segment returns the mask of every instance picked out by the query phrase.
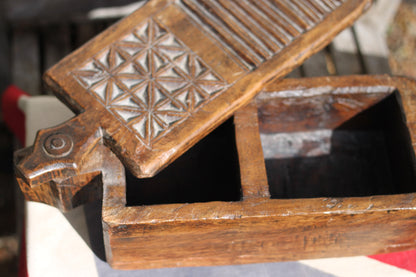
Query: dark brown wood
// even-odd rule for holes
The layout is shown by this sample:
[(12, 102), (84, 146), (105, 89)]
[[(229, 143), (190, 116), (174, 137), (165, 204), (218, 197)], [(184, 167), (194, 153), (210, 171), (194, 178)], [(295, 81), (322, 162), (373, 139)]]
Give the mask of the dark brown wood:
[[(102, 108), (99, 98), (103, 90), (105, 100), (121, 100), (124, 96), (114, 96), (122, 86), (118, 81), (109, 84), (95, 96), (91, 90), (100, 88), (100, 83), (86, 89), (85, 84), (98, 76), (82, 70), (72, 72), (75, 79), (61, 83), (63, 88), (69, 88), (73, 82), (77, 82), (72, 89), (84, 88), (66, 96), (67, 91), (58, 92), (72, 108), (81, 114), (65, 124), (39, 132), (35, 145), (16, 154), (18, 182), (28, 199), (47, 203), (65, 210), (103, 197), (103, 224), (107, 259), (113, 267), (127, 269), (252, 263), (378, 253), (414, 247), (414, 196), (407, 185), (396, 190), (383, 190), (395, 195), (375, 196), (380, 191), (373, 189), (357, 197), (347, 197), (350, 190), (335, 199), (331, 193), (335, 183), (329, 183), (329, 193), (324, 195), (302, 195), (308, 175), (295, 179), (287, 174), (289, 180), (293, 181), (292, 190), (280, 197), (279, 187), (271, 186), (268, 148), (285, 149), (264, 138), (265, 134), (285, 133), (296, 139), (306, 132), (319, 133), (312, 142), (303, 140), (298, 152), (288, 153), (296, 158), (325, 155), (331, 136), (319, 136), (321, 129), (333, 131), (391, 96), (398, 90), (404, 102), (403, 106), (408, 119), (407, 126), (413, 142), (414, 136), (412, 112), (414, 83), (406, 79), (383, 77), (322, 78), (277, 82), (271, 83), (255, 101), (235, 114), (236, 147), (219, 147), (215, 138), (211, 152), (219, 151), (218, 160), (238, 153), (238, 169), (227, 164), (223, 170), (240, 177), (206, 182), (196, 182), (197, 178), (185, 178), (186, 184), (175, 183), (182, 173), (163, 175), (174, 163), (157, 175), (158, 179), (135, 180), (133, 186), (143, 188), (147, 195), (153, 195), (172, 188), (164, 184), (171, 182), (179, 192), (167, 199), (148, 200), (133, 194), (138, 191), (125, 182), (124, 168), (120, 160), (129, 165), (121, 155), (133, 155), (132, 149), (121, 147), (144, 142), (142, 137), (135, 141), (122, 130), (121, 118)], [(178, 133), (194, 137), (195, 141), (181, 142), (179, 152), (170, 157), (159, 153), (143, 155), (162, 168), (220, 123), (272, 79), (271, 71), (278, 77), (289, 71), (327, 42), (334, 33), (357, 16), (364, 4), (355, 6), (354, 15), (345, 16), (344, 12), (358, 1), (346, 1), (343, 6), (319, 23), (315, 8), (298, 24), (315, 27), (296, 39), (283, 50), (260, 65), (258, 57), (264, 55), (285, 41), (285, 37), (275, 37), (276, 41), (264, 41), (265, 36), (258, 37), (261, 43), (251, 40), (245, 42), (254, 51), (242, 54), (238, 50), (240, 41), (233, 40), (244, 31), (257, 32), (266, 25), (253, 26), (243, 23), (230, 30), (234, 34), (221, 61), (236, 55), (227, 65), (243, 68), (237, 77), (223, 65), (215, 62), (218, 54), (209, 47), (222, 48), (211, 42), (219, 38), (204, 37), (209, 31), (199, 30), (200, 37), (187, 38), (187, 30), (176, 30), (176, 26), (194, 20), (179, 16), (176, 4), (163, 10), (165, 17), (155, 15), (147, 27), (168, 26), (165, 31), (174, 33), (191, 53), (192, 58), (212, 72), (221, 72), (232, 85), (228, 90), (231, 96), (218, 96), (194, 115), (199, 120), (207, 120), (204, 124), (165, 133), (172, 136), (166, 145), (157, 140), (151, 151), (163, 151), (178, 144)], [(76, 63), (90, 54), (98, 67), (115, 65), (128, 54), (110, 50), (104, 60), (100, 60), (104, 43), (117, 38), (119, 29), (124, 34), (130, 32), (134, 24), (127, 19), (127, 24), (119, 23), (65, 60), (63, 64)], [(208, 2), (216, 18), (230, 12), (237, 18), (250, 13), (250, 20), (258, 20), (261, 7), (257, 3), (270, 1)], [(177, 166), (190, 176), (204, 175), (193, 167), (183, 167), (205, 157), (199, 153)], [(209, 174), (224, 178), (209, 164), (216, 163), (215, 157), (203, 164)], [(220, 98), (225, 117), (216, 112), (213, 102)], [(403, 169), (405, 175), (414, 174), (409, 162)], [(180, 65), (175, 65), (178, 69), (170, 73), (183, 76)], [(194, 105), (198, 100), (195, 95), (186, 103)], [(136, 61), (135, 69), (143, 70), (141, 61)], [(144, 6), (155, 10), (160, 8), (156, 0), (154, 6)], [(287, 158), (288, 152), (283, 152), (276, 158)], [(258, 7), (249, 12), (249, 2)], [(189, 59), (186, 64), (197, 71), (197, 64), (190, 65)], [(297, 32), (289, 24), (286, 32)], [(326, 31), (324, 38), (318, 36), (320, 31)], [(303, 5), (292, 1), (281, 1), (296, 5)], [(240, 54), (245, 56), (240, 62), (236, 62)], [(404, 147), (405, 152), (413, 156), (413, 152)], [(177, 195), (187, 196), (175, 202)], [(215, 26), (228, 23), (213, 21)], [(123, 111), (128, 113), (134, 110), (124, 107)], [(201, 133), (189, 135), (191, 129)], [(139, 18), (148, 16), (138, 11)], [(143, 39), (136, 31), (135, 39)], [(125, 47), (133, 46), (131, 42), (125, 42)], [(178, 51), (171, 45), (165, 49)], [(266, 31), (276, 33), (280, 30), (270, 29)], [(163, 178), (162, 186), (158, 186), (159, 179)], [(157, 57), (150, 59), (155, 65)], [(272, 69), (278, 62), (281, 67)], [(187, 2), (189, 6), (199, 2)], [(314, 197), (305, 200), (298, 197)], [(53, 69), (47, 78), (52, 78)], [(316, 138), (321, 139), (316, 147)], [(248, 95), (242, 95), (247, 88)]]
[[(353, 21), (368, 5), (369, 1), (350, 0), (346, 1), (332, 1), (335, 9), (320, 15), (320, 19), (306, 20), (301, 10), (293, 9), (290, 17), (295, 21), (305, 20), (305, 24), (295, 25), (302, 32), (295, 36), (287, 34), (289, 40), (284, 44), (278, 42), (279, 36), (259, 36), (242, 23), (244, 18), (258, 23), (249, 28), (261, 28), (260, 11), (250, 5), (252, 14), (248, 14), (248, 8), (241, 4), (222, 3), (214, 1), (201, 2), (195, 1), (153, 1), (101, 34), (47, 72), (44, 79), (71, 108), (78, 112), (100, 113), (100, 122), (106, 142), (132, 173), (138, 177), (150, 177), (178, 157), (255, 95), (264, 82), (282, 76), (330, 41), (333, 36)], [(279, 6), (292, 7), (291, 1), (273, 8), (277, 13)], [(228, 5), (237, 6), (243, 6), (232, 10)], [(284, 23), (273, 21), (278, 27)]]
[[(91, 202), (97, 199), (101, 199), (102, 188), (101, 181), (94, 182), (93, 179), (100, 176), (103, 169), (102, 163), (104, 159), (97, 150), (102, 143), (102, 130), (97, 126), (90, 125), (89, 129), (84, 128), (86, 120), (92, 120), (91, 117), (86, 118), (85, 113), (69, 121), (65, 124), (52, 128), (38, 131), (34, 146), (20, 150), (15, 153), (15, 163), (21, 165), (16, 170), (17, 179), (26, 199), (46, 203), (58, 207), (64, 211), (88, 202)], [(45, 168), (45, 160), (53, 160), (52, 170)], [(20, 172), (20, 167), (26, 170), (24, 173)], [(30, 175), (24, 175), (28, 170), (30, 171)], [(38, 155), (29, 155), (32, 153), (38, 153)]]
[[(161, 0), (148, 3), (131, 15), (108, 29), (64, 59), (45, 74), (46, 83), (79, 117), (61, 126), (40, 133), (34, 147), (24, 152), (27, 157), (23, 157), (17, 166), (17, 171), (26, 184), (26, 193), (30, 187), (42, 191), (42, 196), (27, 193), (28, 199), (50, 203), (64, 202), (59, 206), (64, 207), (72, 201), (73, 191), (65, 195), (67, 190), (53, 189), (55, 199), (50, 199), (49, 182), (55, 187), (69, 176), (73, 177), (84, 171), (84, 165), (93, 164), (88, 159), (89, 152), (78, 148), (85, 143), (94, 143), (86, 149), (93, 149), (98, 144), (105, 144), (114, 152), (130, 172), (137, 177), (150, 177), (164, 168), (221, 123), (231, 116), (234, 111), (246, 103), (269, 81), (283, 76), (327, 44), (337, 33), (351, 24), (371, 4), (370, 0), (330, 0), (331, 7), (324, 12), (312, 7), (324, 4), (320, 0), (316, 0), (295, 4), (291, 1), (275, 2), (264, 1), (272, 15), (267, 16), (261, 8), (249, 1), (238, 2), (210, 1), (177, 1)], [(45, 149), (48, 136), (65, 135), (73, 146), (69, 152), (58, 156), (50, 155)], [(276, 25), (274, 32), (265, 28), (271, 21)], [(275, 19), (283, 17), (287, 18), (283, 22)], [(244, 19), (254, 24), (245, 24)], [(73, 124), (78, 124), (75, 131)]]
[[(123, 269), (238, 264), (296, 260), (300, 259), (374, 254), (405, 250), (415, 247), (415, 207), (416, 203), (413, 185), (415, 170), (413, 164), (415, 139), (414, 96), (416, 84), (413, 80), (383, 76), (350, 76), (296, 79), (288, 79), (270, 84), (250, 105), (237, 111), (235, 115), (236, 140), (240, 164), (243, 192), (242, 201), (173, 204), (165, 205), (126, 205), (125, 198), (126, 192), (124, 182), (112, 182), (107, 186), (104, 181), (103, 226), (108, 261), (112, 267)], [(384, 114), (393, 119), (391, 126), (405, 126), (405, 132), (396, 138), (401, 143), (393, 145), (393, 152), (403, 152), (411, 158), (407, 162), (398, 161), (399, 173), (413, 179), (407, 186), (397, 188), (393, 193), (386, 195), (377, 195), (377, 188), (372, 188), (372, 182), (379, 182), (375, 179), (362, 185), (371, 189), (360, 197), (330, 197), (303, 198), (293, 194), (290, 199), (282, 199), (273, 195), (269, 198), (265, 188), (263, 160), (271, 157), (265, 157), (259, 143), (263, 134), (294, 134), (301, 135), (302, 131), (313, 132), (324, 130), (336, 131), (342, 128), (347, 131), (363, 130), (371, 117), (364, 115), (376, 111), (376, 115)], [(320, 111), (319, 106), (329, 105), (318, 101), (321, 96), (332, 100), (330, 109)], [(270, 141), (262, 139), (262, 148), (279, 148), (283, 145), (270, 145)], [(291, 103), (299, 108), (294, 111), (280, 108)], [(300, 127), (286, 129), (287, 125), (282, 120)], [(295, 153), (306, 160), (309, 153)], [(336, 191), (338, 183), (334, 182), (331, 187)], [(304, 176), (305, 185), (311, 176)], [(385, 105), (392, 99), (394, 106)], [(328, 154), (314, 152), (315, 156)], [(387, 169), (394, 171), (395, 164)], [(115, 174), (122, 176), (122, 169)], [(352, 145), (344, 145), (349, 151)], [(316, 109), (321, 113), (310, 113)], [(393, 110), (402, 105), (403, 109)], [(271, 120), (273, 116), (281, 120)], [(337, 176), (339, 180), (347, 176)], [(390, 162), (394, 161), (394, 157), (390, 157)], [(296, 115), (303, 114), (303, 119)], [(381, 127), (388, 123), (383, 121)]]

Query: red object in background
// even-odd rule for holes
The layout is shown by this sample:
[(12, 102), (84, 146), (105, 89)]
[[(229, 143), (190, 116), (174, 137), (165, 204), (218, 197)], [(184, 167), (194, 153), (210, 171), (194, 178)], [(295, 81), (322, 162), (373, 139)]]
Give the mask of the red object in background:
[[(14, 85), (10, 85), (3, 93), (1, 97), (1, 109), (3, 118), (5, 123), (10, 130), (18, 139), (21, 145), (25, 147), (25, 116), (23, 112), (19, 109), (18, 104), (19, 97), (26, 96), (30, 95)], [(20, 245), (18, 277), (28, 277), (26, 255), (25, 230), (22, 233), (22, 239)]]
[(29, 94), (20, 89), (14, 85), (10, 85), (4, 92), (1, 98), (1, 109), (4, 120), (7, 126), (13, 133), (18, 139), (21, 145), (25, 146), (25, 116), (23, 112), (18, 108), (18, 99), (23, 96), (29, 96)]
[(399, 268), (407, 270), (416, 273), (416, 250), (408, 250), (410, 251), (406, 251), (393, 253), (382, 254), (369, 256), (371, 258), (384, 263), (395, 266)]

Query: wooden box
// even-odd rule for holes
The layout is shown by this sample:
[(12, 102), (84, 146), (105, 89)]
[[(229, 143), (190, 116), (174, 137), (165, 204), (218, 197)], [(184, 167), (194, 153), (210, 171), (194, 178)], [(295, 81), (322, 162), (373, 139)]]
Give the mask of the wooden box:
[(58, 126), (38, 131), (34, 145), (16, 153), (16, 176), (26, 199), (46, 203), (65, 211), (86, 203), (102, 198), (102, 183), (110, 182), (114, 166), (105, 158), (110, 149), (130, 172), (138, 178), (153, 177), (228, 118), (239, 108), (246, 104), (270, 81), (284, 76), (307, 58), (327, 45), (336, 34), (353, 23), (356, 18), (371, 5), (371, 0), (319, 0), (258, 2), (224, 1), (191, 1), (156, 0), (148, 2), (131, 14), (101, 33), (48, 70), (44, 75), (45, 83), (77, 116)]
[[(370, 4), (371, 0), (279, 1), (216, 1), (152, 1), (105, 31), (47, 71), (44, 77), (47, 84), (78, 116), (58, 126), (39, 131), (34, 145), (15, 153), (17, 179), (27, 200), (47, 203), (66, 211), (80, 205), (102, 199), (102, 227), (107, 261), (115, 268), (125, 269), (237, 264), (377, 253), (414, 247), (413, 193), (414, 173), (412, 94), (415, 86), (412, 80), (384, 76), (329, 78), (278, 81), (264, 86), (286, 74), (328, 43), (337, 33), (351, 24)], [(238, 110), (249, 102), (264, 87), (263, 92), (248, 107)], [(235, 112), (234, 118), (217, 127)]]
[[(415, 246), (416, 234), (414, 145), (416, 141), (414, 125), (415, 82), (409, 79), (384, 76), (351, 76), (302, 79), (290, 79), (270, 84), (252, 103), (236, 112), (233, 118), (218, 128), (154, 178), (140, 180), (127, 176), (127, 186), (124, 182), (124, 170), (119, 162), (117, 178), (104, 184), (102, 216), (107, 259), (112, 267), (121, 269), (238, 264), (296, 260), (300, 259), (374, 254), (408, 249)], [(115, 155), (109, 152), (108, 158), (116, 160)]]

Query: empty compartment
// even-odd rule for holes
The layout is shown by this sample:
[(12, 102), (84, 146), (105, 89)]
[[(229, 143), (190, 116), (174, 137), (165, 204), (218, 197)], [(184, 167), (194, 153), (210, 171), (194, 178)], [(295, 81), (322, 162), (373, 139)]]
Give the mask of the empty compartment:
[(206, 202), (213, 201), (240, 201), (241, 195), (240, 174), (235, 139), (235, 135), (233, 119), (230, 119), (224, 123), (195, 145), (170, 165), (152, 178), (138, 179), (127, 172), (126, 197), (128, 206), (160, 204)]
[(340, 89), (336, 91), (321, 91), (317, 88), (306, 91), (301, 95), (312, 95), (308, 97), (290, 94), (284, 97), (273, 97), (267, 94), (259, 96), (259, 120), (260, 134), (264, 155), (271, 198), (352, 197), (414, 192), (415, 177), (414, 154), (401, 106), (400, 94), (396, 91), (372, 93), (356, 91), (349, 93)]

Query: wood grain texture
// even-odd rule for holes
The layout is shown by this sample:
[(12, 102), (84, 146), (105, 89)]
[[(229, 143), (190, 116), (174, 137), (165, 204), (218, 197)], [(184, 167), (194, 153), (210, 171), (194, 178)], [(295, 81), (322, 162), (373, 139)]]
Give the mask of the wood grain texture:
[[(107, 186), (104, 181), (103, 226), (108, 261), (112, 267), (123, 269), (220, 265), (285, 261), (312, 258), (365, 255), (410, 249), (414, 247), (416, 222), (414, 209), (416, 202), (414, 193), (379, 196), (295, 199), (272, 199), (263, 193), (251, 193), (240, 201), (138, 206), (125, 206), (125, 186), (122, 180)], [(416, 84), (413, 80), (383, 76), (351, 76), (296, 79), (289, 79), (272, 83), (248, 106), (235, 113), (237, 147), (240, 158), (240, 167), (244, 192), (257, 191), (264, 186), (264, 165), (258, 163), (263, 153), (258, 146), (258, 134), (253, 134), (262, 119), (257, 117), (265, 106), (284, 97), (294, 97), (307, 101), (319, 94), (339, 95), (367, 105), (350, 107), (349, 112), (341, 114), (339, 118), (347, 122), (352, 113), (362, 114), (362, 107), (366, 109), (390, 95), (397, 93), (402, 98), (405, 117), (400, 119), (407, 127), (411, 135), (411, 146), (415, 146), (414, 116), (413, 112)], [(337, 124), (330, 120), (321, 125), (312, 124), (311, 129), (336, 128)], [(410, 169), (414, 175), (415, 170), (412, 162)], [(373, 97), (363, 99), (363, 94)], [(251, 168), (261, 169), (252, 173)]]
[(352, 90), (344, 88), (334, 89), (321, 77), (321, 84), (311, 89), (306, 89), (300, 86), (298, 91), (276, 89), (268, 94), (260, 95), (257, 99), (259, 106), (259, 126), (265, 159), (271, 198), (364, 196), (379, 194), (389, 194), (413, 192), (414, 175), (412, 149), (408, 127), (402, 119), (399, 96), (391, 87), (380, 86), (376, 87), (356, 87)]
[[(86, 118), (83, 114), (72, 119), (65, 124), (48, 129), (40, 130), (37, 135), (34, 146), (22, 149), (15, 152), (15, 162), (21, 166), (16, 168), (16, 175), (17, 179), (26, 199), (34, 201), (46, 203), (57, 207), (65, 211), (82, 204), (96, 200), (101, 198), (102, 187), (100, 182), (92, 182), (93, 179), (100, 176), (103, 169), (102, 163), (105, 158), (101, 156), (97, 150), (102, 143), (101, 129), (97, 126), (90, 125), (90, 129), (84, 128), (86, 120), (91, 120), (91, 117)], [(48, 167), (47, 164), (53, 160), (54, 165)], [(29, 155), (34, 152), (39, 155)], [(21, 173), (20, 168), (26, 170)], [(25, 174), (30, 171), (29, 175)]]
[[(48, 86), (79, 116), (61, 126), (40, 132), (33, 147), (20, 152), (17, 170), (23, 188), (28, 199), (49, 203), (67, 209), (83, 202), (71, 200), (75, 194), (71, 187), (75, 186), (79, 192), (86, 183), (82, 180), (76, 185), (64, 183), (80, 174), (90, 174), (92, 169), (99, 171), (99, 162), (96, 168), (90, 155), (98, 145), (104, 144), (114, 152), (129, 171), (137, 177), (150, 177), (163, 169), (232, 115), (234, 111), (249, 101), (262, 87), (266, 82), (284, 75), (327, 44), (337, 33), (351, 24), (371, 4), (370, 0), (323, 1), (319, 0), (296, 2), (287, 0), (282, 2), (265, 1), (274, 17), (252, 1), (213, 1), (199, 2), (158, 0), (149, 2), (131, 15), (112, 26), (52, 67), (44, 76)], [(52, 145), (54, 135), (67, 138), (72, 148), (67, 152), (52, 156), (48, 149), (66, 149), (67, 145)], [(284, 42), (277, 32), (269, 37), (271, 30), (266, 28), (272, 21), (277, 30), (284, 30), (289, 39)], [(246, 60), (241, 53), (251, 53), (258, 58), (255, 62)], [(248, 33), (243, 44), (230, 45), (228, 39), (243, 43), (243, 31)], [(249, 25), (241, 21), (244, 14), (253, 24)], [(43, 192), (37, 195), (30, 193), (30, 188)], [(58, 189), (60, 181), (65, 189)], [(91, 187), (93, 194), (97, 188)], [(265, 195), (260, 188), (259, 193)]]
[(235, 114), (234, 122), (235, 122), (236, 133), (237, 150), (239, 154), (239, 162), (241, 179), (241, 183), (243, 199), (264, 197), (266, 198), (270, 197), (267, 181), (262, 147), (259, 132), (259, 126), (257, 112), (257, 107), (254, 103), (250, 103), (243, 109), (238, 110)]
[[(151, 1), (129, 17), (116, 24), (70, 55), (45, 74), (45, 82), (76, 112), (99, 113), (105, 141), (133, 174), (139, 177), (150, 177), (173, 161), (255, 95), (266, 81), (282, 76), (330, 41), (334, 35), (352, 23), (371, 1), (359, 0), (337, 1), (301, 1), (267, 2), (276, 17), (268, 16), (256, 5), (249, 1), (163, 1)], [(289, 35), (283, 44), (284, 36), (279, 36), (277, 30), (282, 32), (293, 28), (299, 33)], [(274, 23), (275, 31), (265, 28), (269, 21)], [(247, 18), (252, 24), (248, 25), (242, 18)], [(277, 20), (279, 15), (287, 21)]]

